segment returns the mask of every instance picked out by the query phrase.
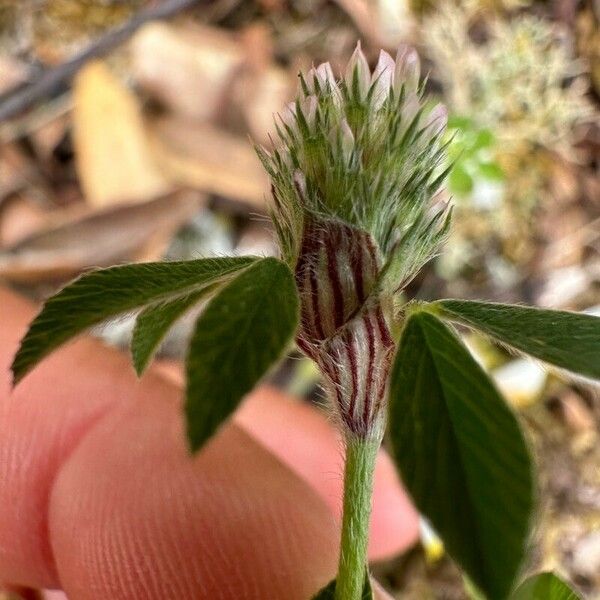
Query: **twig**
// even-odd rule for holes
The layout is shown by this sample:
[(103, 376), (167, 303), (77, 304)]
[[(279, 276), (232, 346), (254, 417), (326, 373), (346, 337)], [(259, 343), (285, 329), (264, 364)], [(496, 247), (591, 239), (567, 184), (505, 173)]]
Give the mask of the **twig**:
[(126, 23), (110, 31), (71, 59), (51, 69), (45, 71), (35, 80), (18, 86), (0, 95), (0, 122), (13, 118), (29, 108), (44, 97), (51, 96), (61, 92), (77, 72), (88, 60), (104, 55), (125, 41), (140, 27), (149, 21), (167, 18), (204, 0), (166, 0), (159, 5), (150, 7), (137, 13)]

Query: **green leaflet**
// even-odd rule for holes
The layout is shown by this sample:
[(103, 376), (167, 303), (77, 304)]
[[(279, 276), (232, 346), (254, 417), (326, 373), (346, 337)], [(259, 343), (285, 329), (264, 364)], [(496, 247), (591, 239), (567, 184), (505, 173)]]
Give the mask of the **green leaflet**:
[(431, 305), (440, 310), (440, 316), (456, 321), (476, 329), (513, 348), (556, 366), (595, 379), (600, 379), (600, 318), (595, 316), (564, 311), (558, 311), (519, 306), (492, 303), (456, 300), (440, 300)]
[(46, 301), (42, 309), (30, 326), (13, 361), (12, 368), (15, 384), (19, 382), (36, 364), (65, 342), (91, 327), (114, 317), (141, 307), (153, 301), (166, 300), (182, 294), (187, 294), (255, 262), (256, 257), (228, 257), (166, 263), (151, 263), (124, 265), (91, 271), (83, 275)]
[[(326, 586), (322, 589), (314, 596), (313, 596), (312, 600), (335, 600), (336, 579), (334, 579)], [(361, 600), (373, 600), (374, 597), (371, 586), (370, 579), (367, 572)]]
[(418, 311), (409, 317), (403, 332), (393, 368), (390, 389), (390, 434), (395, 458), (405, 483), (419, 509), (431, 522), (444, 541), (449, 553), (490, 600), (500, 600), (506, 598), (518, 573), (525, 552), (533, 503), (532, 469), (528, 449), (516, 419), (484, 372), (453, 332), (432, 314)]
[(191, 449), (195, 451), (213, 434), (218, 427), (234, 410), (244, 395), (251, 390), (283, 352), (293, 338), (298, 324), (299, 304), (293, 275), (285, 263), (273, 258), (264, 258), (243, 271), (215, 295), (197, 322), (191, 341), (186, 363), (187, 380), (186, 407), (188, 437)]
[(510, 600), (581, 600), (579, 595), (574, 592), (567, 584), (551, 572), (536, 575), (529, 578), (519, 586), (511, 596)]
[(150, 362), (156, 350), (172, 325), (186, 312), (190, 309), (205, 296), (214, 291), (214, 285), (209, 285), (187, 295), (148, 306), (138, 315), (132, 335), (131, 348), (133, 362), (137, 375), (141, 376)]

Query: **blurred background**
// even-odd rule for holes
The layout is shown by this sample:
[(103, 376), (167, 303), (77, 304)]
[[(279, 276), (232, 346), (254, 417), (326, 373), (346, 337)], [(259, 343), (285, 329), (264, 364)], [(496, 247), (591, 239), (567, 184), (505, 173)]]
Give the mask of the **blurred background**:
[[(393, 52), (399, 42), (416, 45), (429, 76), (428, 91), (448, 105), (452, 156), (455, 161), (447, 186), (456, 206), (451, 238), (444, 252), (412, 284), (407, 296), (429, 299), (445, 296), (516, 302), (600, 313), (600, 2), (596, 0), (162, 0), (0, 0), (0, 283), (39, 301), (85, 269), (130, 261), (194, 258), (213, 254), (276, 253), (266, 214), (267, 181), (253, 152), (252, 141), (268, 145), (272, 119), (293, 97), (298, 71), (327, 59), (338, 71), (360, 39), (371, 62), (381, 47)], [(558, 570), (593, 598), (600, 598), (600, 395), (585, 385), (542, 370), (536, 363), (512, 357), (483, 339), (471, 336), (466, 340), (524, 421), (535, 447), (540, 471), (541, 510), (531, 568)], [(403, 598), (464, 599), (463, 582), (434, 537), (425, 532), (422, 543), (404, 556), (376, 568), (376, 576)], [(319, 398), (317, 375), (311, 365), (294, 355), (273, 378), (285, 389), (312, 400)], [(159, 350), (162, 361), (181, 359), (194, 315), (186, 316)], [(134, 320), (123, 319), (97, 333), (110, 343), (125, 347)]]

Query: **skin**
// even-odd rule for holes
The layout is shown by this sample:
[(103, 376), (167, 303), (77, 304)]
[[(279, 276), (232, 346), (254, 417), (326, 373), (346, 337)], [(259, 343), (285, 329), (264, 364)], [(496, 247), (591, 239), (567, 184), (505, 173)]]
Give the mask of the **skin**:
[[(336, 575), (341, 490), (341, 445), (325, 416), (265, 385), (249, 395), (236, 414), (195, 457), (186, 452), (181, 415), (182, 382), (178, 369), (154, 366), (142, 380), (136, 380), (128, 357), (89, 338), (81, 338), (48, 358), (12, 392), (10, 384), (9, 364), (35, 308), (19, 296), (0, 287), (0, 549), (0, 581), (8, 589), (48, 588), (64, 590), (70, 600), (187, 598), (305, 600)], [(378, 461), (369, 553), (372, 560), (388, 558), (412, 545), (418, 536), (418, 519), (400, 486), (388, 456), (382, 453)], [(378, 589), (378, 598), (390, 598)]]

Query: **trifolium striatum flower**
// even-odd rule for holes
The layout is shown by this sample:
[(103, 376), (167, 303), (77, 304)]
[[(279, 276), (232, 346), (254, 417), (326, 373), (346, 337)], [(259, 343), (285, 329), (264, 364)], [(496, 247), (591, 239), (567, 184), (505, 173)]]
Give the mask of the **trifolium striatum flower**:
[(301, 302), (301, 324), (297, 337), (298, 347), (319, 364), (328, 391), (346, 434), (362, 438), (376, 438), (382, 435), (390, 363), (395, 349), (393, 332), (399, 316), (394, 313), (395, 299), (423, 265), (435, 254), (448, 228), (449, 212), (432, 201), (446, 174), (446, 148), (441, 139), (446, 125), (446, 110), (442, 105), (432, 106), (424, 101), (418, 56), (412, 48), (400, 47), (395, 60), (383, 50), (372, 74), (359, 44), (341, 79), (337, 81), (328, 62), (301, 76), (296, 100), (276, 119), (277, 138), (273, 150), (257, 149), (272, 182), (271, 214), (283, 258), (294, 271)]

